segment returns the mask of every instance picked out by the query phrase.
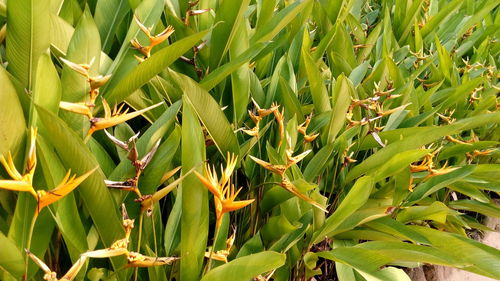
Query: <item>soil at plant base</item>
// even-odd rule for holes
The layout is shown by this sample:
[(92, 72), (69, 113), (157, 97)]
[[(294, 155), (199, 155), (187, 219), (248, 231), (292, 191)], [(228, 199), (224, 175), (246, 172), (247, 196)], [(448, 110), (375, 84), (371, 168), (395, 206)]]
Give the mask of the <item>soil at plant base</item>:
[[(422, 267), (413, 269), (408, 272), (408, 274), (413, 281), (492, 281), (496, 280), (465, 271), (448, 267), (427, 265)], [(495, 231), (486, 232), (483, 237), (479, 237), (479, 241), (487, 245), (500, 249), (500, 218), (493, 218), (487, 217), (485, 223), (487, 226)], [(497, 206), (499, 203), (497, 200)]]

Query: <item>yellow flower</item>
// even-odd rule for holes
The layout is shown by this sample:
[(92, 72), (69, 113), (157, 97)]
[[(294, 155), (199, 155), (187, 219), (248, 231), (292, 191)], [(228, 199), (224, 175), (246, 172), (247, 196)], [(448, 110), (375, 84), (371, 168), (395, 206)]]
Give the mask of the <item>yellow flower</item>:
[(169, 265), (173, 263), (175, 261), (180, 259), (177, 257), (156, 257), (146, 256), (136, 252), (128, 252), (126, 256), (127, 256), (127, 267), (147, 267), (165, 265)]
[(36, 138), (37, 132), (36, 128), (32, 128), (30, 136), (31, 140), (30, 148), (28, 152), (28, 157), (26, 165), (26, 172), (23, 176), (18, 172), (14, 165), (10, 152), (8, 153), (7, 160), (2, 156), (0, 159), (7, 172), (14, 180), (0, 180), (0, 188), (30, 193), (37, 199), (37, 209), (35, 215), (38, 215), (43, 208), (57, 201), (62, 198), (74, 189), (99, 167), (97, 167), (76, 179), (75, 176), (69, 178), (71, 171), (68, 171), (66, 175), (57, 187), (50, 191), (40, 190), (35, 191), (32, 185), (33, 177), (37, 162), (36, 157)]
[(214, 165), (211, 170), (209, 165), (205, 163), (205, 176), (202, 175), (195, 171), (195, 174), (202, 183), (214, 196), (215, 209), (217, 218), (216, 225), (218, 229), (222, 221), (223, 214), (240, 209), (252, 203), (254, 199), (249, 200), (235, 201), (238, 194), (241, 190), (241, 188), (236, 191), (234, 185), (230, 183), (230, 177), (233, 172), (237, 162), (237, 156), (228, 154), (228, 162), (226, 169), (222, 169), (222, 173), (221, 180), (219, 181)]
[(136, 252), (128, 251), (128, 247), (130, 232), (134, 226), (133, 222), (135, 222), (129, 218), (126, 210), (124, 204), (122, 204), (122, 213), (123, 225), (125, 229), (125, 237), (114, 242), (111, 247), (105, 249), (101, 249), (87, 252), (81, 255), (82, 257), (89, 258), (106, 258), (120, 256), (125, 255), (127, 259), (127, 267), (146, 267), (164, 265), (169, 265), (180, 258), (174, 257), (156, 257), (146, 256)]
[(144, 46), (139, 43), (137, 39), (131, 40), (131, 44), (145, 56), (145, 58), (149, 58), (151, 51), (153, 47), (162, 43), (174, 32), (174, 28), (172, 26), (168, 26), (165, 30), (158, 34), (154, 36), (151, 35), (151, 28), (147, 28), (144, 24), (140, 22), (139, 18), (134, 14), (134, 19), (137, 24), (142, 31), (148, 38), (150, 42), (149, 46)]
[(13, 162), (12, 156), (10, 152), (8, 152), (6, 160), (3, 156), (0, 156), (0, 161), (9, 175), (13, 180), (0, 180), (0, 188), (4, 189), (11, 190), (26, 192), (30, 192), (33, 196), (37, 197), (36, 193), (32, 185), (33, 178), (37, 162), (36, 157), (36, 144), (37, 128), (30, 128), (30, 147), (28, 153), (28, 158), (26, 164), (25, 174), (21, 175), (21, 174), (16, 168)]
[(25, 249), (25, 250), (27, 254), (42, 270), (45, 274), (44, 273), (43, 279), (47, 281), (61, 281), (65, 280), (70, 281), (74, 279), (78, 273), (79, 271), (85, 263), (87, 257), (82, 255), (73, 265), (61, 279), (57, 278), (56, 272), (50, 270), (50, 268), (41, 260), (29, 251), (30, 250)]
[(58, 186), (50, 191), (40, 190), (36, 191), (37, 195), (38, 204), (37, 213), (39, 213), (45, 207), (59, 200), (65, 196), (72, 191), (97, 169), (99, 167), (95, 167), (95, 168), (89, 171), (83, 175), (77, 178), (74, 174), (70, 179), (71, 170), (68, 171), (66, 175)]
[(297, 163), (307, 156), (312, 150), (308, 150), (296, 156), (293, 156), (293, 150), (291, 147), (291, 141), (289, 138), (287, 139), (289, 146), (286, 151), (287, 165), (274, 165), (260, 159), (254, 157), (250, 155), (250, 158), (263, 167), (268, 170), (280, 176), (281, 177), (281, 181), (279, 185), (296, 196), (300, 198), (325, 212), (328, 212), (323, 206), (316, 202), (312, 199), (301, 193), (290, 181), (285, 174), (288, 168)]
[(306, 132), (311, 120), (312, 114), (311, 112), (311, 114), (307, 116), (305, 121), (301, 124), (298, 127), (298, 132), (304, 136), (304, 142), (307, 143), (314, 141), (319, 135), (319, 133), (308, 135), (307, 132)]
[(262, 118), (273, 113), (278, 110), (279, 107), (280, 106), (274, 103), (270, 106), (272, 107), (268, 109), (261, 109), (260, 107), (254, 99), (252, 97), (252, 102), (253, 102), (256, 109), (257, 113), (260, 118)]
[(90, 119), (94, 118), (93, 117), (92, 112), (91, 106), (90, 108), (86, 103), (73, 103), (61, 101), (59, 105), (60, 108), (71, 112), (87, 116)]
[(328, 213), (328, 211), (320, 204), (315, 201), (311, 198), (305, 195), (298, 190), (295, 185), (292, 184), (288, 178), (284, 177), (283, 177), (279, 185), (296, 196), (310, 204), (326, 213)]
[(122, 112), (123, 107), (123, 103), (118, 109), (115, 104), (115, 106), (112, 112), (109, 106), (105, 99), (102, 99), (103, 109), (104, 107), (105, 114), (104, 118), (97, 117), (90, 119), (91, 126), (88, 131), (87, 136), (91, 136), (93, 132), (114, 126), (127, 121), (142, 114), (143, 113), (158, 106), (163, 103), (159, 103), (143, 109), (131, 113), (127, 113), (128, 109)]

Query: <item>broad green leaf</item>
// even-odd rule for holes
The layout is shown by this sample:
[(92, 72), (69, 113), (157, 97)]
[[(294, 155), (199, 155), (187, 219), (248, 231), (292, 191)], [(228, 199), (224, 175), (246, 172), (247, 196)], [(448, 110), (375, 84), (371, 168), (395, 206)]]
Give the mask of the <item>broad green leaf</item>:
[[(500, 250), (485, 245), (481, 243), (459, 235), (436, 230), (427, 227), (415, 226), (410, 227), (426, 237), (432, 244), (436, 248), (448, 253), (449, 255), (462, 258), (467, 266), (462, 267), (461, 269), (487, 276), (494, 279), (500, 276)], [(463, 254), (467, 252), (467, 256)]]
[(271, 251), (264, 251), (259, 253), (238, 258), (228, 263), (211, 270), (200, 280), (205, 281), (230, 280), (239, 281), (245, 281), (256, 277), (259, 275), (280, 267), (285, 264), (286, 255)]
[(213, 71), (208, 74), (200, 83), (201, 86), (208, 91), (215, 87), (215, 86), (221, 82), (229, 75), (235, 71), (243, 65), (248, 62), (252, 59), (264, 49), (267, 45), (267, 43), (258, 43), (253, 45), (245, 51), (229, 61), (229, 62), (219, 67)]
[(24, 137), (25, 139), (26, 125), (23, 110), (20, 103), (15, 89), (10, 80), (6, 71), (3, 67), (0, 67), (0, 113), (0, 138), (0, 155), (6, 156), (9, 151), (13, 154), (14, 158), (23, 144)]
[(23, 273), (24, 269), (24, 262), (23, 255), (19, 249), (15, 244), (15, 243), (8, 238), (0, 231), (0, 243), (2, 246), (2, 251), (0, 251), (0, 267), (13, 277), (21, 277)]
[[(203, 267), (204, 255), (206, 248), (208, 229), (208, 191), (202, 184), (194, 174), (190, 174), (183, 181), (181, 189), (182, 195), (181, 240), (180, 280), (199, 280)], [(194, 167), (200, 173), (202, 173), (202, 163), (205, 159), (205, 142), (201, 126), (193, 106), (185, 95), (183, 99), (182, 146), (182, 172), (185, 174)]]
[(217, 23), (212, 31), (211, 39), (209, 69), (216, 69), (229, 49), (235, 37), (238, 29), (244, 19), (243, 15), (247, 8), (250, 1), (248, 0), (241, 1), (222, 1), (219, 5), (214, 22)]
[[(99, 75), (99, 68), (101, 49), (99, 31), (96, 26), (89, 10), (86, 9), (79, 21), (76, 27), (70, 42), (69, 43), (65, 59), (74, 63), (81, 64), (90, 64), (92, 60), (93, 62), (89, 70), (90, 76), (95, 76)], [(63, 101), (72, 102), (80, 102), (85, 101), (87, 95), (90, 88), (86, 79), (87, 78), (73, 70), (68, 65), (64, 64), (61, 76), (61, 83), (63, 88), (62, 99)]]
[(318, 114), (327, 111), (331, 110), (331, 105), (329, 99), (328, 93), (323, 81), (320, 71), (319, 72), (318, 67), (313, 60), (308, 50), (303, 48), (301, 53), (309, 82), (310, 91), (311, 93), (315, 110)]
[(6, 58), (9, 63), (8, 70), (21, 84), (25, 89), (32, 90), (39, 58), (44, 53), (49, 49), (49, 6), (45, 1), (27, 0), (20, 0), (18, 1), (8, 1), (7, 8), (7, 23), (9, 27), (9, 31), (6, 41)]
[(212, 138), (217, 147), (225, 158), (228, 151), (239, 155), (239, 146), (235, 134), (231, 128), (230, 124), (226, 117), (222, 111), (220, 106), (206, 90), (190, 78), (181, 74), (174, 74), (173, 77), (184, 93), (184, 100), (188, 102)]
[(500, 208), (491, 203), (485, 203), (472, 200), (457, 200), (449, 203), (449, 206), (454, 209), (460, 210), (469, 211), (480, 213), (491, 217), (500, 217)]
[(432, 220), (443, 224), (446, 222), (446, 218), (450, 210), (443, 203), (439, 202), (435, 202), (428, 206), (412, 206), (402, 210), (397, 216), (397, 220), (403, 223), (407, 223), (411, 221), (415, 221)]
[[(50, 58), (49, 54), (45, 53), (40, 56), (38, 64), (33, 94), (33, 102), (38, 105), (56, 114), (59, 109), (59, 102), (61, 99), (61, 94), (62, 90), (60, 80), (57, 71)], [(36, 112), (33, 107), (31, 118), (29, 123), (33, 125), (37, 124)]]
[(423, 149), (418, 149), (414, 150), (410, 150), (399, 153), (395, 155), (389, 160), (385, 163), (381, 164), (379, 168), (368, 173), (367, 174), (372, 176), (376, 182), (377, 182), (385, 178), (393, 175), (399, 172), (403, 169), (408, 167), (411, 163), (415, 162), (427, 154), (431, 152), (431, 150)]
[(114, 0), (110, 1), (106, 0), (99, 0), (96, 5), (95, 12), (95, 21), (98, 28), (102, 44), (103, 51), (108, 52), (111, 48), (113, 42), (113, 38), (118, 29), (119, 25), (126, 15), (130, 8), (127, 0)]
[(120, 102), (157, 75), (191, 48), (203, 38), (207, 33), (207, 31), (203, 31), (182, 39), (160, 50), (147, 59), (129, 72), (112, 91), (104, 96), (112, 103), (118, 103)]
[(414, 188), (414, 190), (407, 199), (407, 203), (404, 205), (408, 205), (422, 199), (427, 196), (455, 182), (460, 180), (465, 177), (469, 175), (474, 171), (475, 167), (476, 166), (468, 165), (442, 175), (433, 176), (425, 182), (418, 185)]
[(313, 2), (309, 0), (307, 0), (300, 2), (295, 2), (289, 5), (277, 13), (264, 25), (258, 26), (258, 27), (254, 35), (250, 38), (250, 42), (258, 43), (267, 41), (271, 40), (284, 28), (302, 11), (310, 4)]
[(332, 215), (326, 219), (325, 223), (322, 228), (315, 232), (312, 239), (313, 243), (317, 243), (321, 241), (337, 228), (338, 226), (352, 214), (366, 203), (374, 185), (374, 181), (372, 177), (366, 176), (357, 180), (353, 186)]
[[(91, 217), (102, 241), (105, 246), (109, 246), (116, 240), (122, 237), (124, 231), (121, 222), (121, 217), (118, 213), (118, 208), (104, 182), (104, 175), (98, 170), (91, 175), (78, 187), (77, 191), (83, 199), (84, 205)], [(46, 131), (46, 137), (54, 146), (65, 167), (71, 168), (75, 174), (82, 175), (99, 165), (81, 138), (76, 135), (61, 119), (41, 107), (37, 107), (39, 117)], [(119, 265), (118, 261), (112, 260), (115, 266)], [(79, 162), (74, 160), (79, 158)]]
[(423, 39), (424, 38), (425, 38), (434, 31), (449, 17), (461, 7), (464, 2), (465, 1), (459, 0), (454, 0), (449, 2), (446, 5), (440, 9), (438, 13), (431, 18), (424, 26), (421, 31)]
[(337, 79), (335, 83), (335, 87), (333, 88), (332, 97), (333, 108), (330, 121), (328, 128), (328, 134), (327, 143), (332, 143), (335, 139), (338, 134), (345, 123), (346, 114), (352, 98), (355, 96), (354, 92), (354, 88), (351, 82), (345, 75), (341, 74)]

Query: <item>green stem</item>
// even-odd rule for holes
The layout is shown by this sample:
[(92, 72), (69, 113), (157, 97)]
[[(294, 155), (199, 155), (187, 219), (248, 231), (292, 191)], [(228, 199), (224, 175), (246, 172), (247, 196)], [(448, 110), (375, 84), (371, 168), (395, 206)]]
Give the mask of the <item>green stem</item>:
[[(137, 248), (137, 252), (140, 252), (141, 240), (142, 236), (142, 232), (143, 216), (143, 212), (140, 213), (139, 222), (139, 228), (138, 239)], [(137, 266), (134, 270), (134, 281), (137, 281), (138, 275), (138, 268)]]
[(211, 267), (212, 260), (212, 256), (214, 252), (214, 247), (215, 249), (217, 239), (220, 231), (220, 227), (216, 227), (216, 230), (214, 236), (213, 244), (211, 248), (208, 263), (205, 272), (205, 274), (210, 271)]
[[(26, 244), (26, 250), (30, 251), (32, 236), (33, 232), (36, 221), (38, 215), (36, 209), (32, 219)], [(28, 278), (28, 268), (29, 260), (28, 255), (26, 252), (25, 259), (25, 265), (24, 276), (24, 280), (27, 280)]]

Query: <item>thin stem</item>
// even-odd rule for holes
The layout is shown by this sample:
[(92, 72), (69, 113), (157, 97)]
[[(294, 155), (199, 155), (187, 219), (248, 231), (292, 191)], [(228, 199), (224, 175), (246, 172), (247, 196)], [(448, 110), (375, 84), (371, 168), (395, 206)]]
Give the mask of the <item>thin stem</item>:
[[(140, 252), (141, 240), (142, 236), (142, 232), (143, 216), (143, 212), (140, 213), (139, 222), (139, 228), (137, 250), (137, 252)], [(138, 268), (137, 266), (134, 270), (134, 281), (137, 281), (138, 275)]]
[(210, 271), (211, 267), (212, 260), (212, 256), (214, 252), (214, 247), (215, 249), (217, 239), (220, 232), (220, 227), (216, 227), (216, 230), (214, 236), (213, 244), (211, 248), (208, 263), (205, 272), (206, 273)]
[[(34, 228), (36, 221), (38, 215), (36, 209), (32, 219), (26, 244), (26, 248), (29, 252), (31, 245), (31, 241)], [(24, 280), (27, 280), (28, 278), (28, 268), (29, 260), (28, 255), (26, 252), (25, 259), (25, 263)]]
[(152, 225), (154, 241), (155, 253), (157, 255), (158, 255), (157, 244), (156, 232), (155, 225), (154, 216), (154, 212), (151, 216)]

